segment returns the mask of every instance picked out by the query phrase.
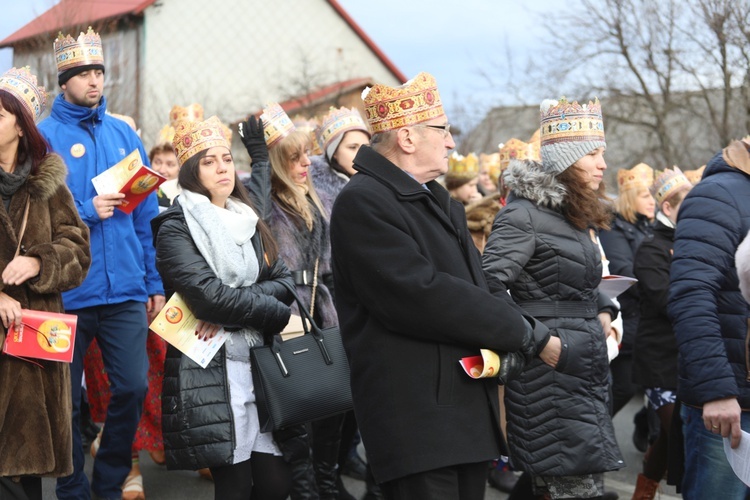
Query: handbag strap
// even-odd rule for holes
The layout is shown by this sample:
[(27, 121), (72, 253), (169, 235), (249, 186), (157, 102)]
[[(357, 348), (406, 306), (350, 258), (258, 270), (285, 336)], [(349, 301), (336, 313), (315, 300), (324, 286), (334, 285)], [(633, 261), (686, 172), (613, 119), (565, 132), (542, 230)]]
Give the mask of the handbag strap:
[(314, 273), (312, 289), (311, 295), (310, 312), (311, 319), (314, 315), (315, 302), (318, 283), (319, 256), (315, 263), (314, 269)]
[(14, 258), (18, 256), (20, 252), (22, 245), (22, 240), (26, 229), (28, 218), (30, 203), (30, 198), (27, 198), (23, 216), (22, 223), (20, 231), (18, 238), (18, 245), (14, 255)]

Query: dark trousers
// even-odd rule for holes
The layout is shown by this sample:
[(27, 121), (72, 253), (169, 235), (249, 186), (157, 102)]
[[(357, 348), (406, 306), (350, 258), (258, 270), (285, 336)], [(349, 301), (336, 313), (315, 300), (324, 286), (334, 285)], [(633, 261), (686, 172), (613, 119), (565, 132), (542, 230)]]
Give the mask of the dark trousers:
[(387, 500), (484, 500), (487, 478), (487, 461), (478, 463), (457, 465), (428, 471), (381, 483), (382, 492)]
[(119, 304), (108, 305), (65, 311), (78, 316), (74, 357), (71, 367), (73, 418), (72, 426), (74, 471), (72, 475), (57, 480), (56, 492), (59, 499), (90, 499), (89, 482), (84, 473), (84, 452), (82, 448), (79, 422), (80, 418), (81, 385), (84, 357), (91, 341), (96, 338), (101, 351), (104, 364), (110, 383), (111, 396), (101, 442), (94, 464), (91, 488), (98, 496), (106, 498), (121, 498), (121, 486), (131, 468), (131, 448), (140, 418), (147, 387), (147, 376), (148, 362), (146, 352), (147, 321), (144, 303), (130, 301)]

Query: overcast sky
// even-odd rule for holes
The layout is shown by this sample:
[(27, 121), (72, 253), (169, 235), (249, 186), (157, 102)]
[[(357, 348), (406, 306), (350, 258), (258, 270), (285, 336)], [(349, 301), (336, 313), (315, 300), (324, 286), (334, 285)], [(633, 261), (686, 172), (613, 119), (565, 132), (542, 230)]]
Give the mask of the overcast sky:
[[(560, 0), (397, 0), (337, 0), (408, 79), (421, 71), (430, 72), (436, 77), (446, 108), (450, 110), (461, 102), (484, 103), (487, 108), (497, 103), (518, 104), (516, 97), (505, 94), (499, 82), (525, 65), (526, 58), (541, 46), (544, 34), (539, 25), (542, 13), (554, 12), (568, 4)], [(2, 11), (0, 18), (0, 39), (3, 39), (52, 6), (56, 0), (0, 0)], [(0, 50), (0, 73), (13, 66), (11, 49)], [(488, 81), (484, 73), (492, 76)]]

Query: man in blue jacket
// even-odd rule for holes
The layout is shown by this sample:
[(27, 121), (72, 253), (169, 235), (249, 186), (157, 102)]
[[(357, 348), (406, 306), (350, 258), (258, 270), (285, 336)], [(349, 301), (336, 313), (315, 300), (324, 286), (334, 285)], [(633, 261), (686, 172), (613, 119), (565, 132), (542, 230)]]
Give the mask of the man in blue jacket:
[(685, 472), (681, 490), (686, 499), (722, 498), (745, 499), (749, 489), (734, 475), (724, 453), (722, 438), (729, 438), (733, 449), (739, 445), (742, 430), (750, 431), (750, 374), (746, 347), (750, 309), (740, 293), (734, 257), (737, 247), (750, 229), (750, 140), (733, 142), (708, 163), (703, 178), (692, 190), (681, 205), (675, 237), (668, 310), (678, 345), (678, 397), (682, 403), (681, 413), (685, 440)]
[[(130, 215), (117, 209), (124, 195), (119, 193), (98, 195), (92, 183), (92, 178), (110, 168), (135, 149), (139, 150), (142, 158), (147, 162), (147, 155), (139, 138), (125, 122), (106, 114), (106, 100), (103, 95), (104, 68), (100, 37), (90, 29), (77, 39), (59, 36), (54, 45), (61, 93), (55, 100), (49, 117), (39, 124), (39, 128), (54, 150), (64, 158), (69, 170), (67, 181), (80, 215), (90, 229), (92, 262), (89, 274), (81, 286), (62, 295), (66, 312), (78, 315), (78, 324), (74, 357), (71, 367), (73, 417), (73, 474), (57, 481), (57, 496), (61, 499), (86, 499), (90, 497), (121, 498), (121, 488), (131, 468), (131, 446), (140, 418), (147, 385), (148, 363), (146, 353), (147, 317), (155, 315), (164, 304), (163, 286), (156, 270), (150, 220), (159, 213), (156, 195), (151, 193)], [(94, 465), (91, 489), (84, 473), (84, 459), (79, 428), (79, 412), (84, 355), (94, 337), (99, 344), (110, 383), (111, 394), (104, 431)]]

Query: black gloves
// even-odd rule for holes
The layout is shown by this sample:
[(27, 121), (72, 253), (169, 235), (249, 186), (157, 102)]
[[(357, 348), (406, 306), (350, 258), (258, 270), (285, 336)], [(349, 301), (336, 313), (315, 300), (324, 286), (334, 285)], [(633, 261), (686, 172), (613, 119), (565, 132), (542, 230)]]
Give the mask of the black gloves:
[(265, 140), (262, 120), (254, 118), (256, 116), (250, 116), (247, 121), (239, 123), (239, 133), (249, 155), (250, 155), (252, 163), (264, 161), (268, 161), (268, 149)]
[[(537, 352), (537, 340), (535, 337), (535, 331), (533, 326), (524, 317), (525, 329), (521, 346), (517, 352), (505, 353), (500, 354), (500, 365), (498, 377), (498, 384), (503, 385), (519, 376), (526, 365), (532, 362)], [(544, 334), (549, 335), (545, 327)]]

